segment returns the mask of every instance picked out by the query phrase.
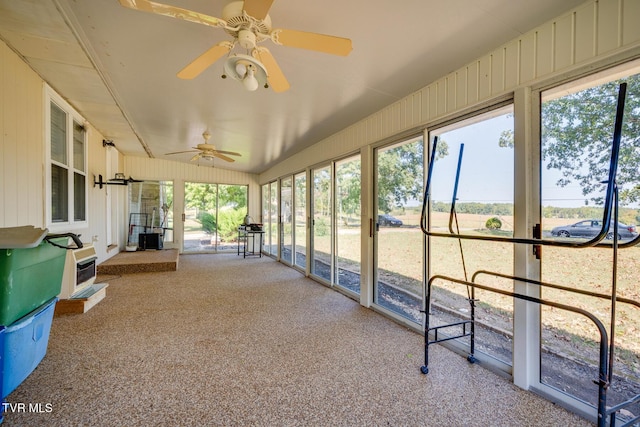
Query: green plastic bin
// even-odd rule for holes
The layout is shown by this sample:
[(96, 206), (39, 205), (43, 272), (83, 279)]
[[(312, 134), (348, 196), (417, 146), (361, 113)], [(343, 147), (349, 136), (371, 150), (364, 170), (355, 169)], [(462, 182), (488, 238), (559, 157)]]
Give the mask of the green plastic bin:
[[(44, 239), (48, 231), (30, 226), (23, 227), (0, 228), (0, 325), (7, 326), (41, 306), (48, 301), (60, 294), (66, 255), (66, 249), (54, 246)], [(65, 247), (68, 241), (67, 236), (53, 239), (46, 239)]]

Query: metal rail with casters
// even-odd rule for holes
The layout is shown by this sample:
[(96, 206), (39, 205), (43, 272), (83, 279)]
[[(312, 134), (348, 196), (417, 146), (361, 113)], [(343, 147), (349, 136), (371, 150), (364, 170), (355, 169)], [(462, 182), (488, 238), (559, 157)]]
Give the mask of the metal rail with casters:
[[(602, 293), (583, 290), (532, 279), (519, 277), (486, 270), (478, 270), (472, 275), (471, 282), (476, 283), (477, 276), (487, 275), (505, 279), (518, 281), (539, 286), (597, 298), (607, 300), (614, 300), (619, 303), (627, 304), (640, 310), (640, 302), (628, 298)], [(616, 426), (615, 414), (621, 410), (640, 402), (640, 394), (628, 400), (606, 410), (605, 415), (611, 417), (611, 426)], [(608, 352), (609, 356), (608, 377), (608, 384), (613, 383), (613, 362), (615, 349), (613, 333), (612, 332), (610, 339)], [(640, 415), (632, 420), (628, 420), (623, 426), (630, 425), (640, 420)], [(611, 330), (614, 330), (615, 315), (611, 317)], [(474, 314), (472, 311), (470, 323), (475, 320)], [(471, 341), (475, 337), (471, 336)], [(476, 357), (470, 354), (470, 357)], [(471, 346), (473, 352), (474, 347)]]
[[(430, 324), (429, 310), (431, 299), (431, 288), (434, 281), (439, 280), (444, 280), (453, 283), (465, 285), (474, 289), (476, 288), (543, 305), (546, 305), (564, 310), (583, 315), (593, 322), (600, 333), (599, 355), (599, 373), (596, 382), (599, 388), (598, 405), (598, 427), (605, 427), (607, 414), (606, 403), (606, 391), (609, 385), (608, 358), (609, 353), (608, 342), (608, 335), (606, 329), (600, 320), (592, 314), (583, 309), (530, 296), (494, 288), (476, 283), (450, 277), (443, 275), (434, 275), (428, 281), (426, 287), (426, 310), (424, 334), (425, 339), (424, 364), (421, 368), (421, 372), (426, 375), (429, 371), (429, 346), (436, 343), (444, 341), (469, 336), (473, 341), (473, 334), (468, 334), (464, 333), (458, 336), (452, 336), (441, 339), (430, 340), (429, 335), (434, 330), (434, 334), (443, 327), (454, 326), (461, 324), (465, 324), (472, 321), (457, 322), (452, 324), (438, 326), (431, 329)], [(471, 354), (467, 357), (471, 361), (475, 361), (475, 356)]]
[[(594, 247), (613, 249), (613, 262), (612, 289), (610, 295), (579, 290), (534, 280), (480, 270), (474, 274), (471, 281), (467, 280), (463, 254), (463, 267), (465, 271), (465, 280), (439, 275), (432, 276), (425, 284), (425, 325), (424, 329), (425, 363), (421, 368), (423, 375), (429, 372), (428, 362), (429, 346), (433, 344), (469, 336), (470, 344), (470, 353), (467, 358), (472, 363), (476, 361), (475, 353), (475, 288), (504, 295), (541, 305), (545, 305), (580, 314), (590, 319), (598, 328), (600, 335), (599, 375), (596, 381), (598, 388), (597, 423), (599, 427), (605, 426), (609, 417), (611, 427), (616, 425), (616, 413), (625, 408), (640, 402), (640, 395), (607, 409), (606, 405), (607, 391), (613, 377), (614, 344), (616, 309), (617, 302), (626, 303), (640, 308), (640, 303), (630, 299), (617, 297), (617, 257), (618, 249), (629, 248), (640, 244), (640, 235), (625, 243), (618, 243), (618, 190), (616, 178), (620, 149), (623, 116), (626, 93), (626, 83), (622, 83), (619, 89), (611, 151), (608, 179), (604, 182), (607, 186), (601, 229), (596, 236), (586, 241), (574, 242), (542, 238), (540, 227), (534, 228), (534, 238), (467, 235), (453, 229), (454, 218), (457, 222), (455, 208), (464, 144), (460, 149), (449, 219), (449, 233), (434, 232), (429, 229), (427, 221), (427, 210), (429, 202), (433, 168), (436, 156), (438, 139), (434, 139), (428, 169), (420, 222), (421, 230), (426, 236), (473, 240), (532, 245), (534, 249), (544, 245), (569, 248), (579, 248)], [(526, 283), (607, 299), (611, 301), (611, 338), (602, 323), (594, 315), (583, 309), (527, 295), (502, 290), (475, 283), (475, 278), (481, 274), (489, 274)], [(466, 285), (470, 307), (470, 318), (454, 323), (430, 327), (431, 290), (434, 280), (444, 280), (452, 283)], [(439, 333), (444, 328), (462, 327), (461, 333), (442, 337)], [(612, 244), (601, 242), (608, 234), (613, 221)], [(640, 416), (625, 422), (625, 426), (635, 424), (640, 418)]]

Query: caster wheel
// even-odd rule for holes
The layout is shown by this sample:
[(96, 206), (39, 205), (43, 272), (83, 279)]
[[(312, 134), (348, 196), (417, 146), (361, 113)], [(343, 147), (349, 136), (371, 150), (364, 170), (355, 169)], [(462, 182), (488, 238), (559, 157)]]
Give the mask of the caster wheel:
[(474, 355), (469, 355), (467, 358), (468, 362), (473, 364), (477, 362), (477, 360)]
[(421, 373), (426, 375), (427, 373), (428, 375), (429, 370), (427, 366), (422, 366), (420, 369)]

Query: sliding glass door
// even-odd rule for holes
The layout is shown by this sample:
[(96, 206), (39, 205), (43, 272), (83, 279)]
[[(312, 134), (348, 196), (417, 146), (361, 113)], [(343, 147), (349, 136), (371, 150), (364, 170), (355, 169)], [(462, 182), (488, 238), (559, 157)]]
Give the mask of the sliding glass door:
[(218, 238), (216, 242), (217, 246), (216, 251), (237, 251), (238, 241), (238, 226), (244, 222), (244, 218), (247, 214), (248, 186), (244, 185), (228, 185), (218, 184), (217, 227)]
[[(311, 175), (313, 182), (311, 189), (312, 235), (311, 234), (312, 252), (311, 275), (332, 286), (337, 286), (346, 293), (356, 295), (360, 293), (361, 201), (361, 162), (359, 154), (312, 170)], [(300, 180), (296, 184), (302, 191), (303, 175), (296, 175)], [(303, 232), (303, 227), (296, 227), (296, 231)], [(299, 214), (300, 219), (304, 221), (303, 216)]]
[(312, 255), (311, 274), (316, 277), (331, 284), (332, 280), (332, 237), (333, 233), (332, 190), (332, 169), (331, 164), (317, 169), (313, 169), (311, 173), (313, 185), (312, 186)]
[[(431, 230), (446, 233), (452, 232), (456, 234), (486, 237), (514, 237), (514, 174), (513, 107), (509, 105), (430, 132), (430, 141), (437, 137), (439, 142), (432, 174), (430, 213)], [(513, 299), (496, 293), (476, 289), (444, 280), (437, 280), (432, 288), (431, 324), (449, 324), (469, 319), (473, 303), (475, 312), (475, 352), (481, 352), (498, 360), (501, 368), (509, 372), (513, 356)], [(507, 275), (514, 275), (514, 245), (510, 243), (442, 237), (430, 237), (428, 241), (430, 257), (429, 273), (469, 281), (478, 270), (486, 270)], [(483, 274), (475, 279), (478, 283), (513, 292), (514, 281)], [(469, 342), (469, 338), (458, 340), (466, 347)]]
[(279, 215), (278, 202), (278, 182), (276, 181), (270, 183), (270, 191), (269, 189), (270, 197), (269, 222), (270, 225), (269, 230), (269, 245), (267, 249), (267, 253), (275, 257), (278, 256), (278, 219)]
[(183, 251), (187, 253), (192, 252), (212, 252), (237, 250), (237, 242), (238, 227), (243, 221), (244, 217), (247, 213), (248, 189), (247, 185), (224, 185), (205, 183), (185, 182)]
[(171, 247), (174, 240), (173, 207), (173, 181), (144, 181), (129, 183), (128, 190), (129, 232), (127, 238), (128, 245), (137, 246), (140, 241), (139, 233), (158, 233), (163, 242), (163, 247)]
[(335, 216), (336, 220), (335, 247), (335, 261), (334, 284), (356, 294), (360, 294), (360, 269), (361, 261), (360, 257), (361, 237), (361, 166), (360, 155), (335, 162)]
[(292, 187), (292, 177), (287, 177), (282, 179), (281, 178), (280, 191), (280, 259), (287, 264), (292, 264), (293, 256), (293, 214), (292, 204), (293, 200)]
[(306, 209), (307, 203), (307, 176), (305, 171), (294, 175), (294, 204), (295, 208), (294, 217), (294, 244), (295, 248), (294, 255), (294, 265), (304, 270), (306, 269), (307, 251), (307, 232), (309, 225)]
[(268, 254), (274, 256), (278, 256), (278, 219), (279, 215), (278, 204), (278, 185), (277, 180), (262, 186), (262, 216), (263, 230), (265, 231), (263, 245), (263, 250)]
[(184, 191), (185, 197), (184, 203), (183, 244), (183, 252), (187, 253), (192, 252), (215, 252), (217, 244), (219, 240), (216, 217), (217, 207), (217, 184), (186, 182)]
[(375, 186), (376, 197), (375, 232), (374, 246), (375, 250), (374, 303), (380, 307), (417, 323), (421, 321), (423, 264), (424, 237), (419, 227), (419, 221), (423, 186), (424, 146), (422, 137), (418, 137), (375, 150), (376, 181)]
[[(608, 179), (619, 85), (624, 82), (628, 84), (616, 181), (619, 191), (618, 227), (616, 236), (614, 221), (609, 224), (603, 247), (574, 248), (546, 247), (542, 250), (541, 277), (543, 281), (575, 290), (565, 291), (544, 287), (540, 291), (543, 299), (569, 303), (594, 314), (605, 326), (614, 346), (612, 380), (607, 392), (607, 406), (613, 406), (640, 393), (640, 309), (624, 301), (639, 301), (638, 282), (640, 267), (640, 246), (621, 247), (614, 256), (612, 243), (616, 237), (620, 246), (636, 238), (640, 219), (639, 129), (640, 117), (640, 66), (630, 69), (601, 73), (588, 81), (582, 81), (545, 91), (541, 95), (541, 224), (544, 238), (571, 242), (584, 242), (595, 237), (606, 224), (603, 220), (606, 186), (602, 183)], [(598, 404), (598, 387), (593, 380), (598, 377), (600, 335), (594, 324), (585, 317), (544, 305), (541, 309), (539, 380), (545, 392), (568, 395), (595, 408)], [(635, 403), (620, 413), (621, 421), (628, 421), (632, 414), (640, 415), (640, 403)], [(612, 294), (619, 300), (612, 304)]]

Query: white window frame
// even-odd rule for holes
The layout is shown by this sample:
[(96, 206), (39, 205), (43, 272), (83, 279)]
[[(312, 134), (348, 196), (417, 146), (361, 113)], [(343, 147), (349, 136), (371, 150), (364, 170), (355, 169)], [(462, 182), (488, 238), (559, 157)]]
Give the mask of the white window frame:
[[(83, 117), (49, 86), (45, 85), (44, 101), (45, 149), (45, 199), (44, 203), (45, 209), (45, 221), (47, 228), (53, 231), (66, 231), (88, 227), (89, 204), (88, 199), (89, 176), (88, 171), (88, 129), (86, 129), (86, 121)], [(67, 117), (67, 127), (68, 131), (66, 137), (67, 165), (62, 165), (67, 169), (68, 177), (67, 183), (68, 199), (68, 221), (54, 222), (52, 218), (52, 183), (51, 176), (53, 164), (58, 164), (51, 157), (51, 107), (52, 103), (65, 112)], [(74, 168), (73, 131), (74, 121), (85, 126), (83, 158), (84, 170), (79, 170)], [(84, 220), (75, 220), (74, 176), (76, 173), (84, 176), (85, 180), (84, 190), (84, 208), (85, 216)]]
[[(526, 130), (531, 136), (528, 161), (520, 163), (524, 166), (527, 162), (526, 172), (531, 176), (529, 183), (536, 186), (520, 190), (522, 194), (529, 193), (531, 198), (527, 214), (530, 215), (529, 230), (533, 224), (541, 224), (541, 188), (541, 164), (540, 153), (542, 141), (541, 130), (542, 99), (545, 93), (562, 95), (575, 92), (627, 76), (638, 73), (640, 68), (640, 59), (617, 64), (613, 64), (593, 73), (588, 73), (578, 78), (570, 76), (565, 79), (520, 90), (522, 112), (524, 116), (521, 120), (530, 117), (530, 123), (526, 125)], [(519, 387), (530, 390), (593, 422), (597, 422), (597, 408), (540, 380), (541, 368), (540, 350), (541, 346), (542, 318), (539, 307), (531, 308), (524, 314), (519, 328), (524, 331), (522, 344), (514, 341), (514, 347), (521, 347), (520, 351), (522, 363), (520, 369), (515, 369), (516, 361), (514, 361), (514, 383)], [(529, 263), (521, 266), (524, 274), (515, 274), (535, 280), (544, 280), (540, 261), (533, 261), (532, 251), (528, 250)], [(540, 287), (532, 285), (522, 284), (523, 293), (540, 298)], [(531, 113), (526, 115), (526, 108), (531, 108)], [(516, 111), (516, 124), (519, 118)], [(585, 307), (589, 312), (592, 307)], [(514, 321), (514, 331), (516, 326)]]

